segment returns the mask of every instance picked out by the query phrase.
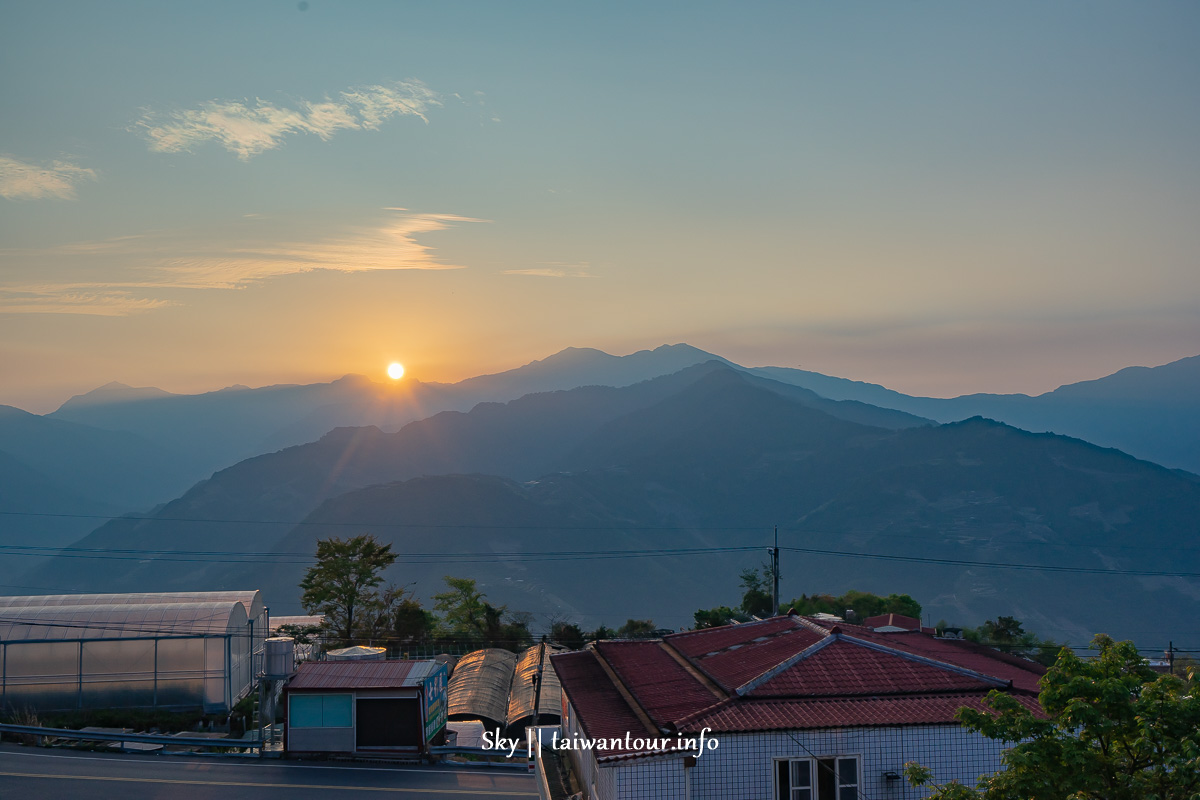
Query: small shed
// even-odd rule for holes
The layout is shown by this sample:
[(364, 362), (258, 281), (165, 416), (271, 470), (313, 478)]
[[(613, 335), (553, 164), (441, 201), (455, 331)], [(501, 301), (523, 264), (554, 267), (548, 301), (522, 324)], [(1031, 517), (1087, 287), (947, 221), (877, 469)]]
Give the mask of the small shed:
[(429, 746), (444, 743), (447, 716), (447, 667), (434, 661), (332, 661), (303, 663), (285, 686), (285, 751), (294, 754), (336, 754), (427, 753)]

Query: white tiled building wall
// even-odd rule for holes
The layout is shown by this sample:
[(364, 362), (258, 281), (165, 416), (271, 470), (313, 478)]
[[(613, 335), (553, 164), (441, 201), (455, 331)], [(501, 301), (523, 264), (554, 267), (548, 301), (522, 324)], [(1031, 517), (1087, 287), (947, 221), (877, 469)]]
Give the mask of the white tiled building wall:
[(980, 775), (999, 770), (1002, 745), (952, 725), (829, 729), (831, 730), (718, 735), (718, 749), (705, 752), (692, 768), (684, 768), (682, 757), (662, 757), (598, 764), (584, 753), (580, 759), (589, 789), (595, 784), (599, 800), (774, 800), (774, 765), (776, 759), (856, 755), (860, 761), (859, 796), (862, 800), (909, 800), (926, 796), (926, 791), (911, 788), (903, 778), (888, 781), (883, 775), (888, 771), (902, 774), (905, 762), (916, 761), (932, 769), (938, 783), (956, 779), (972, 787)]

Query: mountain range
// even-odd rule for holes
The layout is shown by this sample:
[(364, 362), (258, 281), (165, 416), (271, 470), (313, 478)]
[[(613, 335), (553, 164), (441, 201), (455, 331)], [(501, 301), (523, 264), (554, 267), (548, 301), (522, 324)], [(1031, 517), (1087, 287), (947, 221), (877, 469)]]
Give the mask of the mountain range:
[[(387, 432), (375, 426), (333, 430), (317, 441), (250, 458), (222, 470), (142, 518), (109, 521), (77, 544), (109, 551), (113, 569), (98, 573), (89, 559), (66, 554), (32, 570), (21, 583), (52, 589), (155, 590), (260, 585), (278, 613), (293, 613), (304, 559), (319, 538), (369, 531), (393, 543), (403, 556), (389, 577), (429, 599), (445, 574), (476, 576), (491, 600), (518, 609), (577, 618), (585, 627), (650, 616), (675, 628), (688, 622), (693, 609), (737, 601), (737, 572), (764, 560), (773, 525), (780, 526), (784, 596), (852, 588), (913, 594), (935, 618), (971, 624), (1010, 613), (1041, 634), (1083, 642), (1095, 631), (1179, 639), (1200, 603), (1194, 579), (1158, 574), (1197, 571), (1192, 541), (1200, 507), (1200, 478), (1073, 438), (1025, 431), (980, 417), (938, 425), (907, 410), (881, 408), (849, 395), (834, 399), (798, 385), (803, 376), (776, 370), (788, 383), (716, 359), (621, 387), (591, 385), (435, 414)], [(593, 358), (594, 351), (570, 351), (559, 359), (573, 369)], [(521, 383), (507, 374), (478, 384), (518, 391)], [(639, 550), (708, 548), (706, 553), (649, 556)], [(534, 370), (544, 382), (555, 371), (542, 362)], [(563, 553), (603, 550), (587, 559)], [(1112, 569), (1152, 574), (1098, 575)], [(613, 384), (633, 374), (610, 371)]]

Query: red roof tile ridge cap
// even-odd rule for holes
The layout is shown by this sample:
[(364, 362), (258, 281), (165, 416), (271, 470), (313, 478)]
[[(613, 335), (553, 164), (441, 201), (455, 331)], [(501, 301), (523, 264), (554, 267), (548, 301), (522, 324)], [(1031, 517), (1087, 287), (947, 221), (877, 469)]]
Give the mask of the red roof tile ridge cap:
[(803, 616), (792, 617), (798, 624), (811, 631), (824, 636), (830, 635), (830, 629), (824, 627), (807, 617)]
[(983, 682), (1004, 688), (1012, 688), (1012, 681), (994, 676), (954, 664), (871, 641), (844, 634), (838, 634), (839, 639), (865, 648), (890, 654), (908, 660), (942, 669), (977, 679)]
[(649, 733), (656, 735), (660, 732), (658, 728), (652, 721), (649, 715), (621, 679), (606, 658), (597, 641), (597, 647), (592, 650), (594, 656), (610, 681)]
[[(602, 662), (599, 656), (594, 650), (588, 648), (583, 650), (575, 651), (557, 655), (569, 656), (573, 656), (577, 655), (581, 657), (588, 654), (598, 663)], [(569, 702), (578, 710), (578, 704), (576, 699), (572, 697), (573, 692), (569, 681), (561, 682), (562, 690), (566, 695)], [(592, 738), (596, 738), (589, 729), (589, 723), (577, 710), (576, 717), (585, 734)], [(568, 659), (563, 659), (564, 663)]]
[(841, 634), (831, 633), (823, 638), (765, 671), (736, 689), (737, 696), (742, 697), (779, 674), (824, 648), (830, 644), (841, 639)]
[(736, 696), (732, 696), (717, 702), (707, 707), (693, 712), (685, 716), (674, 722), (674, 726), (676, 730), (680, 730), (684, 726), (713, 713), (717, 712), (736, 703), (740, 698)]
[(729, 696), (719, 685), (668, 642), (664, 640), (659, 642), (661, 648), (667, 652), (688, 674), (703, 685), (718, 699), (724, 699)]

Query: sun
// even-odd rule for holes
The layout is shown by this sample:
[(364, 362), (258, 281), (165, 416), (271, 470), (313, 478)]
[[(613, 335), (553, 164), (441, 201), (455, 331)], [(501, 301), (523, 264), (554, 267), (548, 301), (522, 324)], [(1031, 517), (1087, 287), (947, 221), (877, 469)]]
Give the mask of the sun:
[(394, 380), (400, 379), (405, 373), (405, 369), (402, 364), (393, 361), (387, 368), (387, 375)]

